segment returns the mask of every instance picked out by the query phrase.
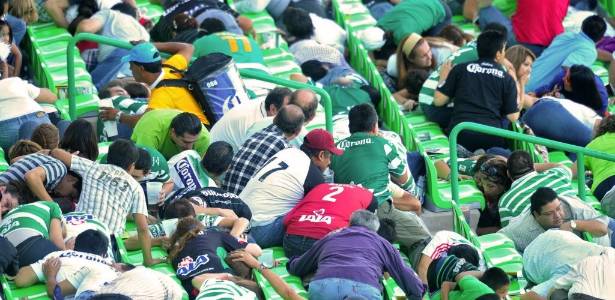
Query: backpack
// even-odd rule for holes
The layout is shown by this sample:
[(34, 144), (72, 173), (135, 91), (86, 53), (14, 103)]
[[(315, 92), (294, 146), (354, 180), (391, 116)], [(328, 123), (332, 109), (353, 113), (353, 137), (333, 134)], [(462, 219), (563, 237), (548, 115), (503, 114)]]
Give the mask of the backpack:
[(231, 57), (221, 53), (213, 53), (200, 57), (193, 62), (185, 71), (180, 70), (172, 66), (163, 64), (163, 66), (172, 70), (172, 72), (179, 73), (184, 76), (180, 79), (164, 79), (158, 85), (158, 87), (180, 87), (185, 88), (190, 92), (201, 108), (206, 117), (212, 125), (223, 116), (224, 113), (233, 107), (249, 99), (239, 75), (238, 71)]

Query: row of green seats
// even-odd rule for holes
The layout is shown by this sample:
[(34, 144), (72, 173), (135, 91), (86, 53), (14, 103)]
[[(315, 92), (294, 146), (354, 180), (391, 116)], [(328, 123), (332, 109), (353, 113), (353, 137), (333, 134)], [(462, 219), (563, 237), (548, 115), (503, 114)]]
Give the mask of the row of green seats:
[[(353, 34), (357, 31), (368, 28), (362, 24), (355, 28), (352, 23), (347, 23), (348, 20), (354, 20), (360, 16), (367, 19), (372, 18), (368, 11), (361, 2), (344, 0), (345, 1), (333, 1), (334, 14), (336, 21), (348, 31), (348, 46), (351, 59), (351, 65), (370, 82), (381, 94), (381, 103), (379, 109), (381, 115), (387, 126), (401, 136), (409, 150), (422, 152), (428, 171), (426, 194), (432, 209), (439, 210), (445, 210), (450, 209), (450, 184), (437, 178), (434, 162), (438, 159), (444, 159), (448, 158), (449, 145), (447, 137), (439, 126), (433, 122), (429, 122), (421, 112), (412, 112), (402, 113), (382, 79), (382, 78), (359, 39)], [(472, 206), (473, 208), (484, 207), (484, 198), (478, 189), (472, 181), (463, 181), (461, 185), (463, 203)], [(374, 26), (375, 22), (371, 22), (369, 26)]]
[[(57, 95), (59, 99), (55, 104), (55, 106), (64, 119), (69, 119), (68, 112), (67, 87), (68, 83), (67, 72), (67, 49), (69, 41), (72, 37), (67, 30), (56, 26), (51, 23), (29, 25), (27, 29), (28, 37), (27, 42), (32, 60), (32, 67), (35, 80), (40, 86), (48, 88)], [(98, 110), (98, 98), (90, 75), (87, 71), (84, 62), (76, 50), (75, 63), (76, 84), (78, 93), (77, 102), (77, 111), (79, 115)]]
[(7, 161), (6, 160), (4, 151), (1, 147), (0, 149), (0, 173), (1, 173), (5, 171), (9, 168), (9, 165)]

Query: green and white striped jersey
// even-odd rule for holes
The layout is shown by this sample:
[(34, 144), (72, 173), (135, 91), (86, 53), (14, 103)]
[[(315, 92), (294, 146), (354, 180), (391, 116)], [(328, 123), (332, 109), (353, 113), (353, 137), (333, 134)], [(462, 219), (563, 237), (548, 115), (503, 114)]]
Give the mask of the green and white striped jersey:
[(62, 216), (61, 209), (57, 203), (50, 201), (41, 201), (32, 203), (21, 205), (7, 213), (7, 214), (0, 223), (0, 236), (6, 237), (15, 247), (30, 237), (41, 236), (45, 238), (49, 238), (49, 231), (52, 218), (61, 220)]
[(206, 281), (201, 285), (199, 294), (196, 298), (196, 300), (254, 300), (258, 299), (255, 293), (230, 281), (226, 280), (211, 279)]

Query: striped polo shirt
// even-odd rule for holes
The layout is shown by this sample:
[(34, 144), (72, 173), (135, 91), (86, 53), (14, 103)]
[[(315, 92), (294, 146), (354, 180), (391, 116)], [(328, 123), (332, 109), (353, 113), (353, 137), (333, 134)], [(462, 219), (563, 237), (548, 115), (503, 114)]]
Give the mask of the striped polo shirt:
[[(438, 83), (440, 79), (440, 74), (441, 64), (436, 70), (432, 72), (423, 85), (420, 91), (419, 96), (419, 102), (428, 105), (432, 105), (435, 91), (437, 88)], [(452, 61), (452, 66), (459, 64), (471, 61), (478, 60), (478, 54), (476, 48), (476, 43), (477, 42), (473, 41), (468, 43), (462, 47), (457, 51), (447, 58), (447, 61)]]
[(13, 181), (24, 182), (26, 173), (38, 167), (42, 167), (46, 174), (45, 189), (50, 190), (56, 187), (58, 183), (62, 180), (67, 173), (67, 168), (62, 162), (52, 157), (42, 154), (36, 153), (24, 156), (16, 162), (10, 166), (8, 170), (0, 175), (0, 183), (6, 183)]
[(503, 194), (499, 201), (499, 211), (502, 227), (506, 226), (512, 218), (518, 216), (523, 212), (530, 209), (530, 198), (535, 191), (541, 187), (548, 187), (554, 190), (558, 195), (565, 196), (575, 196), (576, 193), (571, 184), (572, 174), (571, 170), (566, 167), (556, 167), (540, 173), (533, 171), (516, 180), (512, 183), (511, 187), (507, 192)]
[(248, 300), (254, 300), (258, 299), (255, 293), (230, 281), (226, 280), (212, 279), (204, 281), (199, 290), (200, 290), (199, 294), (196, 298), (196, 300), (229, 300), (233, 299)]
[(52, 219), (62, 219), (62, 214), (61, 209), (57, 203), (49, 201), (41, 201), (19, 206), (7, 213), (0, 224), (0, 236), (4, 236), (12, 244), (16, 246), (29, 238), (36, 236), (41, 236), (45, 238), (49, 238), (49, 234), (50, 224)]

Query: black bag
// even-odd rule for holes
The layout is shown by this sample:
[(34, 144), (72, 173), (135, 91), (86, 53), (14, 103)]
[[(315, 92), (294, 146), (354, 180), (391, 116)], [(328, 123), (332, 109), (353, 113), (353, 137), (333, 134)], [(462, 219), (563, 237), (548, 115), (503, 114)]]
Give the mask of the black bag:
[(158, 86), (177, 87), (183, 87), (189, 90), (201, 108), (206, 117), (212, 125), (223, 116), (225, 109), (232, 108), (234, 102), (241, 102), (240, 96), (237, 92), (233, 95), (236, 101), (228, 97), (214, 94), (209, 95), (208, 90), (214, 89), (222, 92), (230, 90), (237, 91), (235, 85), (224, 78), (230, 78), (220, 76), (229, 65), (233, 64), (232, 57), (226, 55), (222, 53), (212, 53), (208, 55), (200, 57), (193, 62), (186, 71), (179, 70), (169, 65), (162, 66), (169, 68), (174, 72), (184, 75), (182, 79), (165, 79), (160, 82)]

